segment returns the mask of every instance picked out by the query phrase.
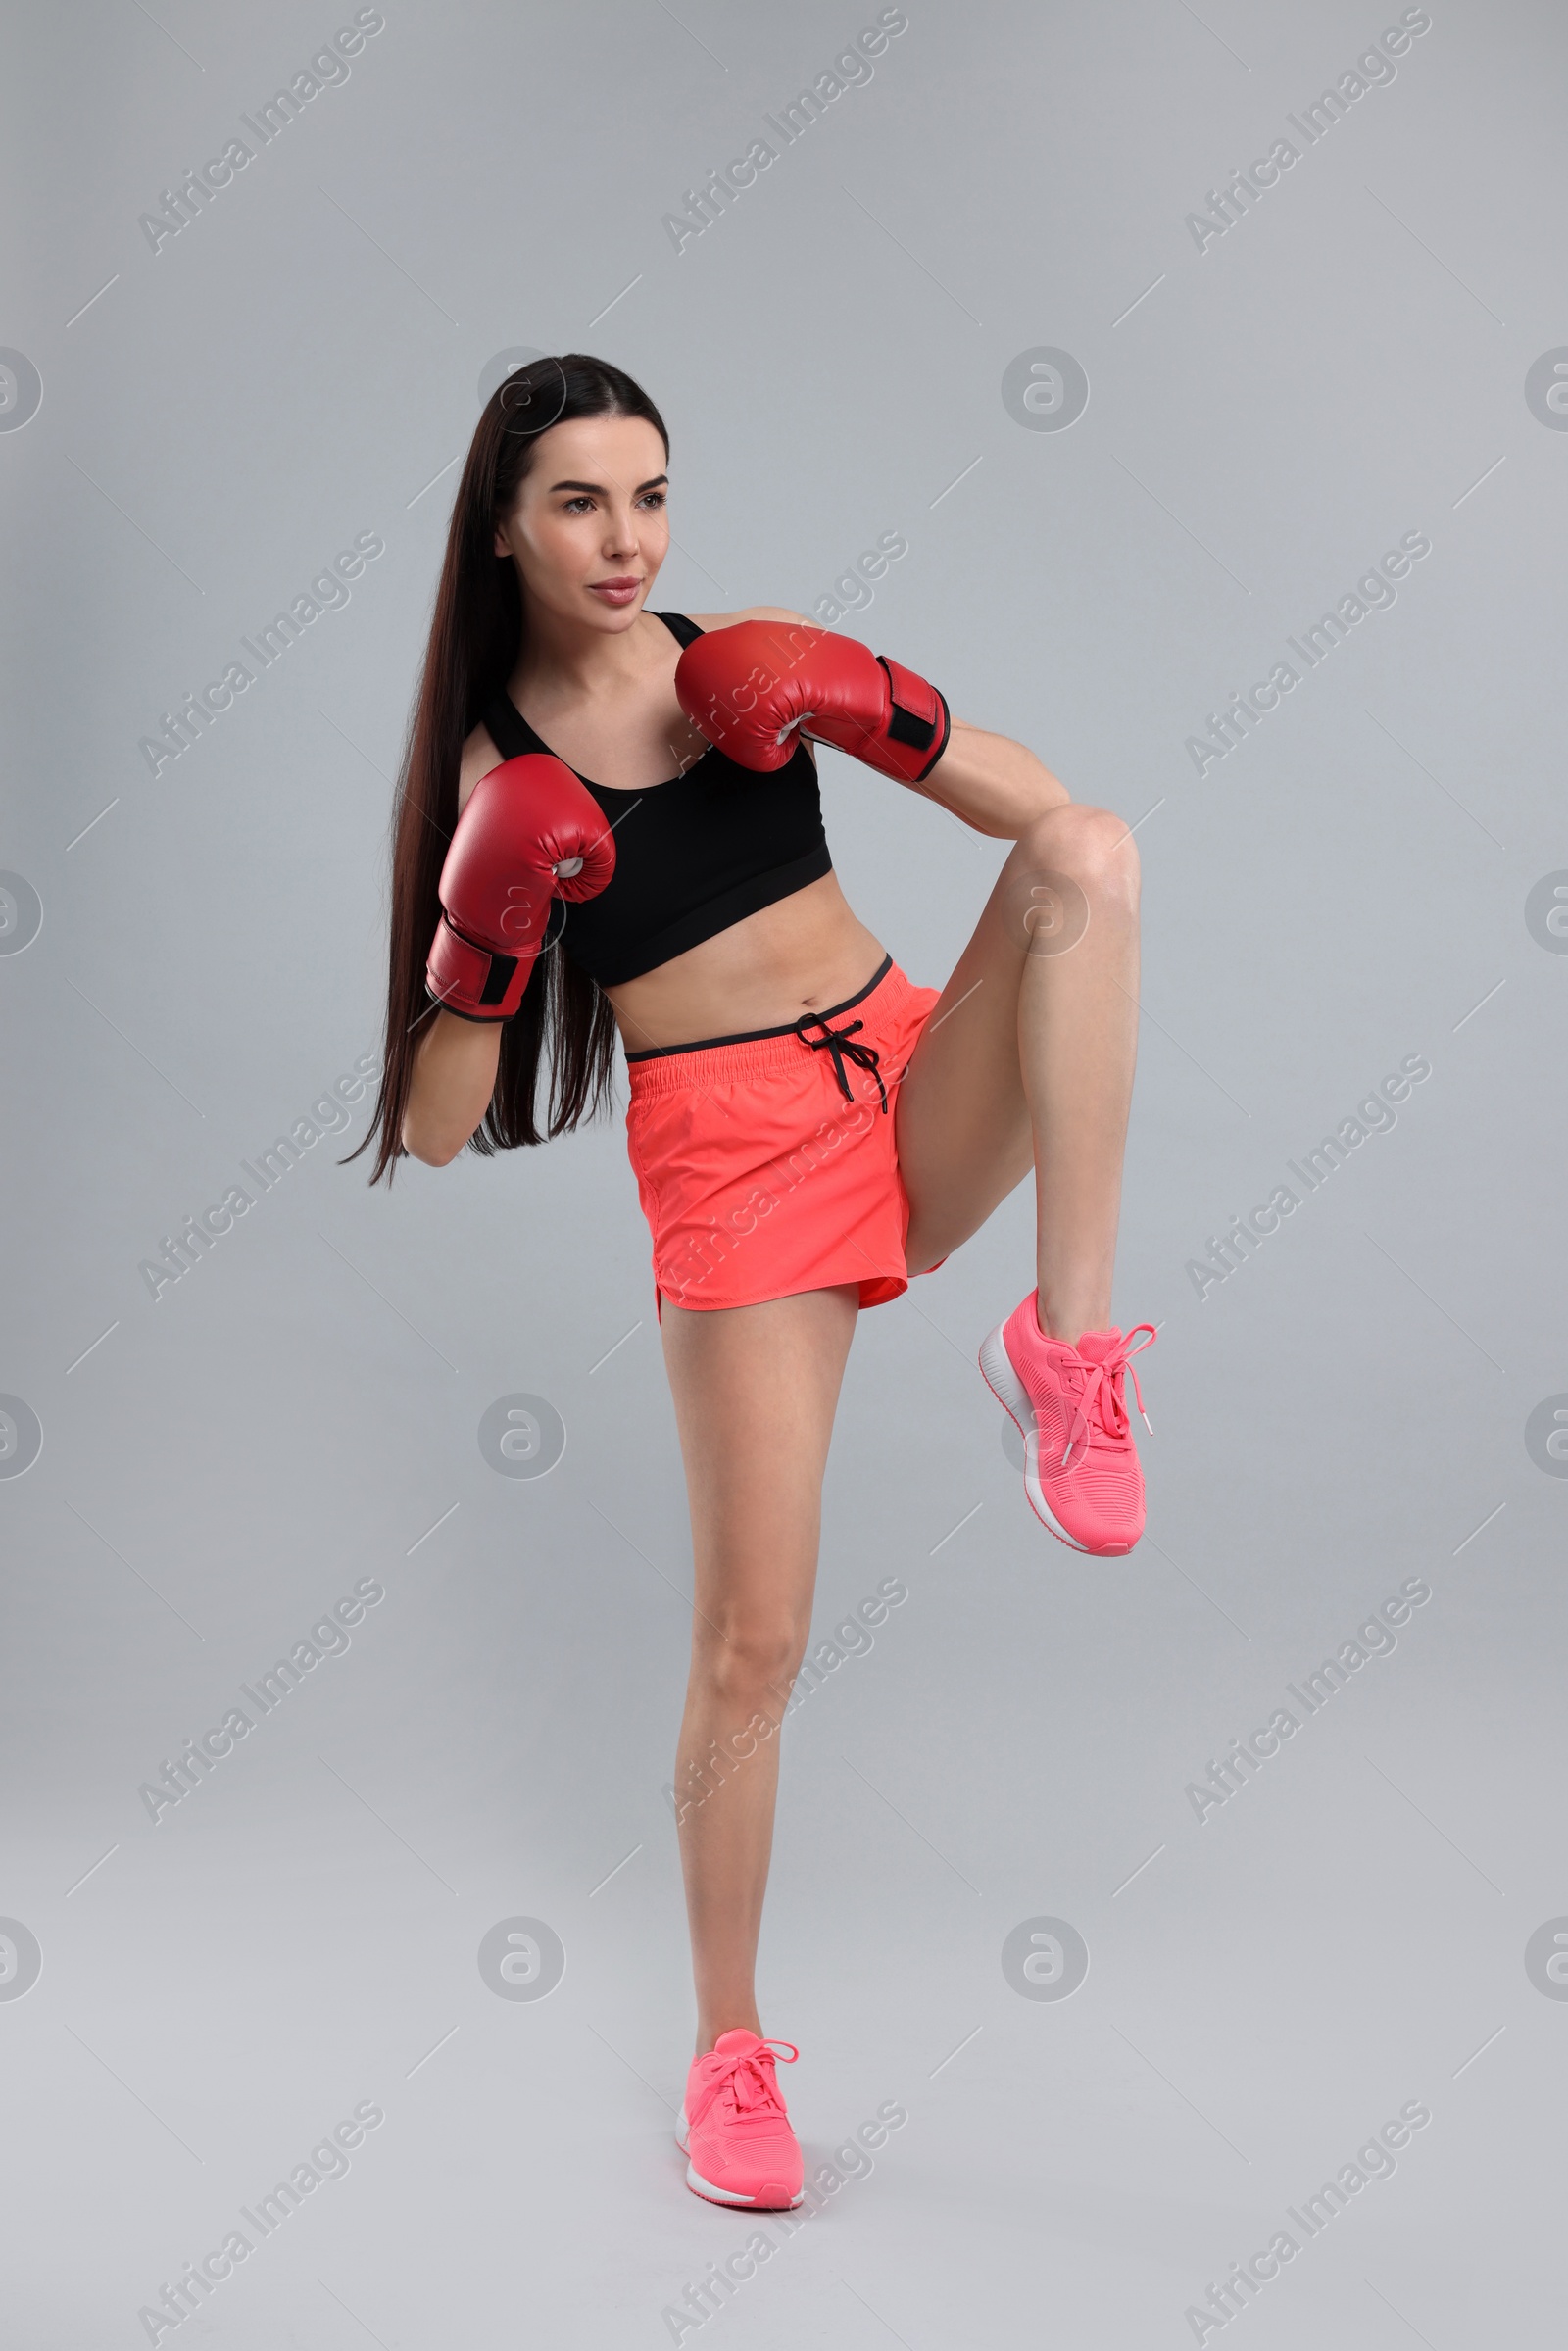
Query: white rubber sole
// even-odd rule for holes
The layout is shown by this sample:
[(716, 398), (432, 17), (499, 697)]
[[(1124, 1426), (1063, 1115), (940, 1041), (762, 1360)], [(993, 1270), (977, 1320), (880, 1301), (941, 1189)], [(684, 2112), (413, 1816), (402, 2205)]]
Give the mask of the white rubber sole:
[(1025, 1387), (1007, 1353), (1004, 1339), (1004, 1325), (999, 1324), (984, 1342), (979, 1352), (979, 1364), (987, 1384), (1020, 1431), (1025, 1445), (1024, 1484), (1026, 1495), (1037, 1518), (1059, 1541), (1083, 1556), (1097, 1555), (1065, 1530), (1052, 1510), (1038, 1476), (1038, 1441), (1034, 1409)]
[(723, 2190), (705, 2180), (689, 2158), (688, 2126), (683, 2105), (678, 2115), (675, 2136), (676, 2143), (681, 2152), (688, 2154), (686, 2183), (691, 2190), (704, 2198), (726, 2206), (764, 2210), (795, 2209), (804, 2201), (804, 2187), (786, 2204), (761, 2205), (757, 2198)]

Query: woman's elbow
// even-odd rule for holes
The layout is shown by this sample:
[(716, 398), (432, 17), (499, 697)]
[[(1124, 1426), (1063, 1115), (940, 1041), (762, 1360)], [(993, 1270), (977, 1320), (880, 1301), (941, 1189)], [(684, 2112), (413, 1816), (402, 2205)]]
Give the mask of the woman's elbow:
[(404, 1151), (428, 1166), (441, 1167), (450, 1164), (464, 1148), (469, 1137), (456, 1137), (433, 1130), (415, 1120), (406, 1118), (403, 1126), (401, 1139)]

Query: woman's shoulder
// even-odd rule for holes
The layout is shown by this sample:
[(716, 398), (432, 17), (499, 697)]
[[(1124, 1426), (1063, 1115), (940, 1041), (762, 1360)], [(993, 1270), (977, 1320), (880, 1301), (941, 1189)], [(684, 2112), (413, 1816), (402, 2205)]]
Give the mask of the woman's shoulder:
[(806, 626), (816, 626), (798, 612), (784, 608), (758, 606), (727, 613), (710, 614), (693, 613), (689, 616), (706, 632), (724, 628), (745, 622), (773, 620)]
[(465, 741), (461, 758), (458, 787), (460, 815), (479, 779), (502, 762), (502, 756), (486, 726), (481, 722), (474, 727)]

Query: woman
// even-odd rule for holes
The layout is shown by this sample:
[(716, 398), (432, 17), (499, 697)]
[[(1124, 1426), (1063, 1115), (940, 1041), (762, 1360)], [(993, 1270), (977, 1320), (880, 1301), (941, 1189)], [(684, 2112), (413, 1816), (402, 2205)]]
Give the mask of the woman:
[[(985, 1376), (1025, 1434), (1025, 1492), (1046, 1526), (1083, 1552), (1124, 1554), (1143, 1531), (1143, 1488), (1122, 1391), (1131, 1339), (1110, 1324), (1111, 1275), (1137, 1021), (1137, 857), (1120, 818), (1082, 807), (1023, 746), (956, 720), (926, 681), (776, 607), (686, 616), (646, 609), (667, 547), (667, 432), (646, 393), (613, 366), (577, 354), (529, 363), (484, 408), (458, 494), (396, 813), (389, 1016), (373, 1182), (405, 1151), (431, 1165), (538, 1141), (534, 1089), (548, 1030), (552, 1137), (608, 1100), (617, 1032), (627, 1059), (629, 1147), (653, 1239), (656, 1300), (687, 1478), (695, 1563), (694, 1651), (675, 1772), (699, 2017), (679, 2136), (698, 2194), (754, 2209), (800, 2203), (803, 2168), (755, 2004), (754, 1968), (775, 1805), (778, 1728), (809, 1631), (829, 1432), (858, 1310), (893, 1298), (973, 1234), (1033, 1167), (1038, 1196), (1037, 1285), (981, 1350)], [(947, 987), (913, 986), (845, 901), (822, 833), (814, 759), (803, 735), (835, 742), (1011, 850)]]

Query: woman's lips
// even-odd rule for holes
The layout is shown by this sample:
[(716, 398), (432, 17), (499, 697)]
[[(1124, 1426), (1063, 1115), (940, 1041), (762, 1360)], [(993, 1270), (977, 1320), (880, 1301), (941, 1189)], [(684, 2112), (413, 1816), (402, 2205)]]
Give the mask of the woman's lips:
[(622, 606), (634, 602), (642, 584), (638, 578), (612, 579), (590, 584), (590, 591), (609, 604)]

